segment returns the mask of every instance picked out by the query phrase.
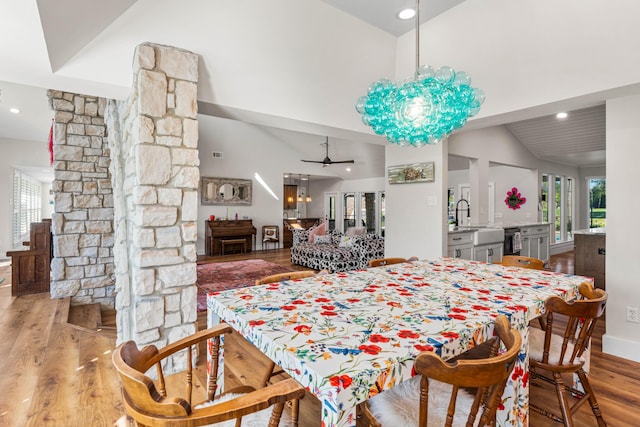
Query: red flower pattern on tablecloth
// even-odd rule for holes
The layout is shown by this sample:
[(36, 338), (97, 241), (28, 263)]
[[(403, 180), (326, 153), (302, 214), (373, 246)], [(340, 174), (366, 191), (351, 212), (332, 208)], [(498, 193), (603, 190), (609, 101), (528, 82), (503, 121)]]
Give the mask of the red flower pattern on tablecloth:
[[(322, 393), (324, 425), (350, 425), (346, 420), (354, 413), (355, 393), (377, 387), (368, 380), (379, 380), (360, 371), (360, 366), (387, 372), (380, 390), (407, 379), (415, 374), (412, 361), (416, 354), (430, 350), (448, 359), (465, 350), (471, 340), (476, 343), (484, 342), (492, 333), (486, 328), (499, 313), (510, 313), (512, 322), (526, 324), (530, 313), (539, 314), (548, 295), (571, 297), (582, 280), (579, 276), (568, 276), (533, 270), (522, 272), (497, 266), (445, 258), (439, 263), (425, 262), (405, 263), (367, 271), (334, 274), (266, 287), (245, 288), (218, 293), (210, 297), (210, 309), (230, 317), (224, 320), (250, 338), (253, 343), (283, 367), (311, 393)], [(519, 409), (513, 407), (515, 390), (528, 385), (529, 376), (522, 358), (517, 364), (503, 400), (504, 416), (521, 420)]]

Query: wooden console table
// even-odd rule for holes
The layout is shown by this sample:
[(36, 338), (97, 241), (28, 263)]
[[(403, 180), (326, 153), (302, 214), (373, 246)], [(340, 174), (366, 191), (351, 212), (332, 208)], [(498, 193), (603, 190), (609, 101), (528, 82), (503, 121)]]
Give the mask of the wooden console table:
[(252, 250), (257, 228), (253, 227), (252, 220), (241, 220), (211, 221), (207, 220), (205, 223), (205, 254), (209, 256), (222, 255), (233, 245), (243, 252), (249, 252)]
[(35, 223), (31, 223), (30, 230), (30, 239), (28, 243), (29, 249), (25, 250), (12, 251), (5, 253), (11, 257), (12, 281), (12, 296), (17, 296), (35, 293), (49, 292), (50, 288), (50, 265), (52, 257), (51, 230), (51, 219), (45, 219), (41, 222)]

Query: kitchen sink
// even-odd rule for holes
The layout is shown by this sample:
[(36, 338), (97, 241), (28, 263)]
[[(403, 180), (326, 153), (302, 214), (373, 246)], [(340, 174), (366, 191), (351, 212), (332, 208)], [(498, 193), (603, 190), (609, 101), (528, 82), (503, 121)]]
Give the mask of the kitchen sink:
[(482, 228), (475, 231), (473, 235), (474, 242), (474, 246), (502, 242), (504, 241), (504, 229), (500, 228)]

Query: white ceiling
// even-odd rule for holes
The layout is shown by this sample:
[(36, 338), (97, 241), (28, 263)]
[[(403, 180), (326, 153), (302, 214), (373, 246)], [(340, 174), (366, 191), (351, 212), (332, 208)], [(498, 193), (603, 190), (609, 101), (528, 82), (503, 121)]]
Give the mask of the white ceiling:
[[(27, 0), (18, 2), (0, 2), (0, 54), (3, 64), (0, 76), (0, 138), (34, 141), (46, 140), (51, 118), (44, 87), (63, 88), (72, 92), (77, 85), (79, 92), (100, 94), (110, 86), (103, 81), (95, 83), (95, 92), (88, 92), (86, 79), (70, 78), (74, 73), (74, 69), (65, 64), (67, 60), (90, 46), (96, 35), (115, 22), (130, 8), (140, 2), (133, 0), (101, 1), (69, 0), (52, 8), (46, 1)], [(584, 105), (575, 105), (577, 111), (571, 111), (568, 119), (560, 122), (550, 115), (509, 124), (508, 128), (537, 158), (575, 166), (604, 166), (604, 106), (583, 109)], [(413, 21), (401, 22), (394, 17), (400, 9), (414, 4), (414, 0), (320, 0), (394, 36), (403, 35), (414, 27)], [(301, 158), (321, 160), (325, 154), (321, 145), (324, 135), (321, 131), (314, 135), (269, 128), (269, 132), (278, 133), (283, 142), (299, 150)], [(364, 163), (380, 155), (384, 146), (366, 143), (346, 143), (354, 140), (347, 135), (330, 145), (330, 157), (335, 160), (354, 158)], [(464, 0), (424, 0), (421, 4), (421, 21), (425, 21), (461, 4)], [(128, 43), (132, 40), (144, 41), (144, 30), (137, 27), (129, 40), (123, 32), (122, 43)], [(5, 112), (7, 108), (16, 105), (23, 111), (19, 116)], [(70, 27), (69, 23), (70, 18), (83, 19), (84, 25)], [(114, 93), (120, 93), (123, 82), (118, 82)], [(20, 38), (21, 43), (15, 43), (16, 36)]]
[[(408, 8), (415, 8), (416, 0), (321, 0), (324, 2), (333, 6), (358, 18), (395, 36), (400, 36), (410, 31), (415, 28), (415, 20), (401, 20), (396, 18), (397, 14), (402, 10)], [(424, 23), (436, 16), (463, 2), (465, 0), (423, 0), (420, 4), (420, 22)]]

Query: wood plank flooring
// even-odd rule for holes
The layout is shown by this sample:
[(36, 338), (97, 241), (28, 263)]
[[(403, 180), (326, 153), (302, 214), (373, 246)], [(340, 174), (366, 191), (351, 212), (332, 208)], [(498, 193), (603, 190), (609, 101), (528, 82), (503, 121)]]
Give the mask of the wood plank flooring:
[[(124, 413), (117, 376), (111, 365), (111, 353), (115, 345), (112, 329), (103, 334), (67, 323), (69, 309), (67, 300), (51, 300), (46, 294), (30, 295), (14, 298), (10, 296), (10, 277), (0, 285), (0, 373), (0, 426), (113, 426)], [(612, 427), (640, 426), (640, 364), (605, 354), (601, 352), (601, 338), (604, 331), (604, 322), (600, 322), (600, 326), (594, 335), (590, 377), (605, 418)], [(227, 340), (227, 385), (255, 382), (259, 366), (265, 362), (264, 356), (236, 334)], [(257, 258), (298, 269), (302, 268), (290, 265), (289, 250), (276, 249), (212, 258), (202, 258), (198, 262), (221, 262), (252, 258)], [(319, 401), (308, 395), (301, 403), (301, 427), (319, 426)], [(551, 389), (531, 387), (532, 398), (543, 406), (556, 408), (555, 392)], [(556, 271), (573, 272), (573, 253), (552, 256), (549, 268)], [(597, 426), (588, 405), (584, 405), (575, 417), (576, 426)], [(560, 425), (537, 414), (531, 414), (531, 427), (543, 427)], [(102, 318), (102, 326), (114, 327), (115, 319), (112, 312)], [(199, 326), (206, 327), (206, 317), (202, 312), (199, 316)]]

